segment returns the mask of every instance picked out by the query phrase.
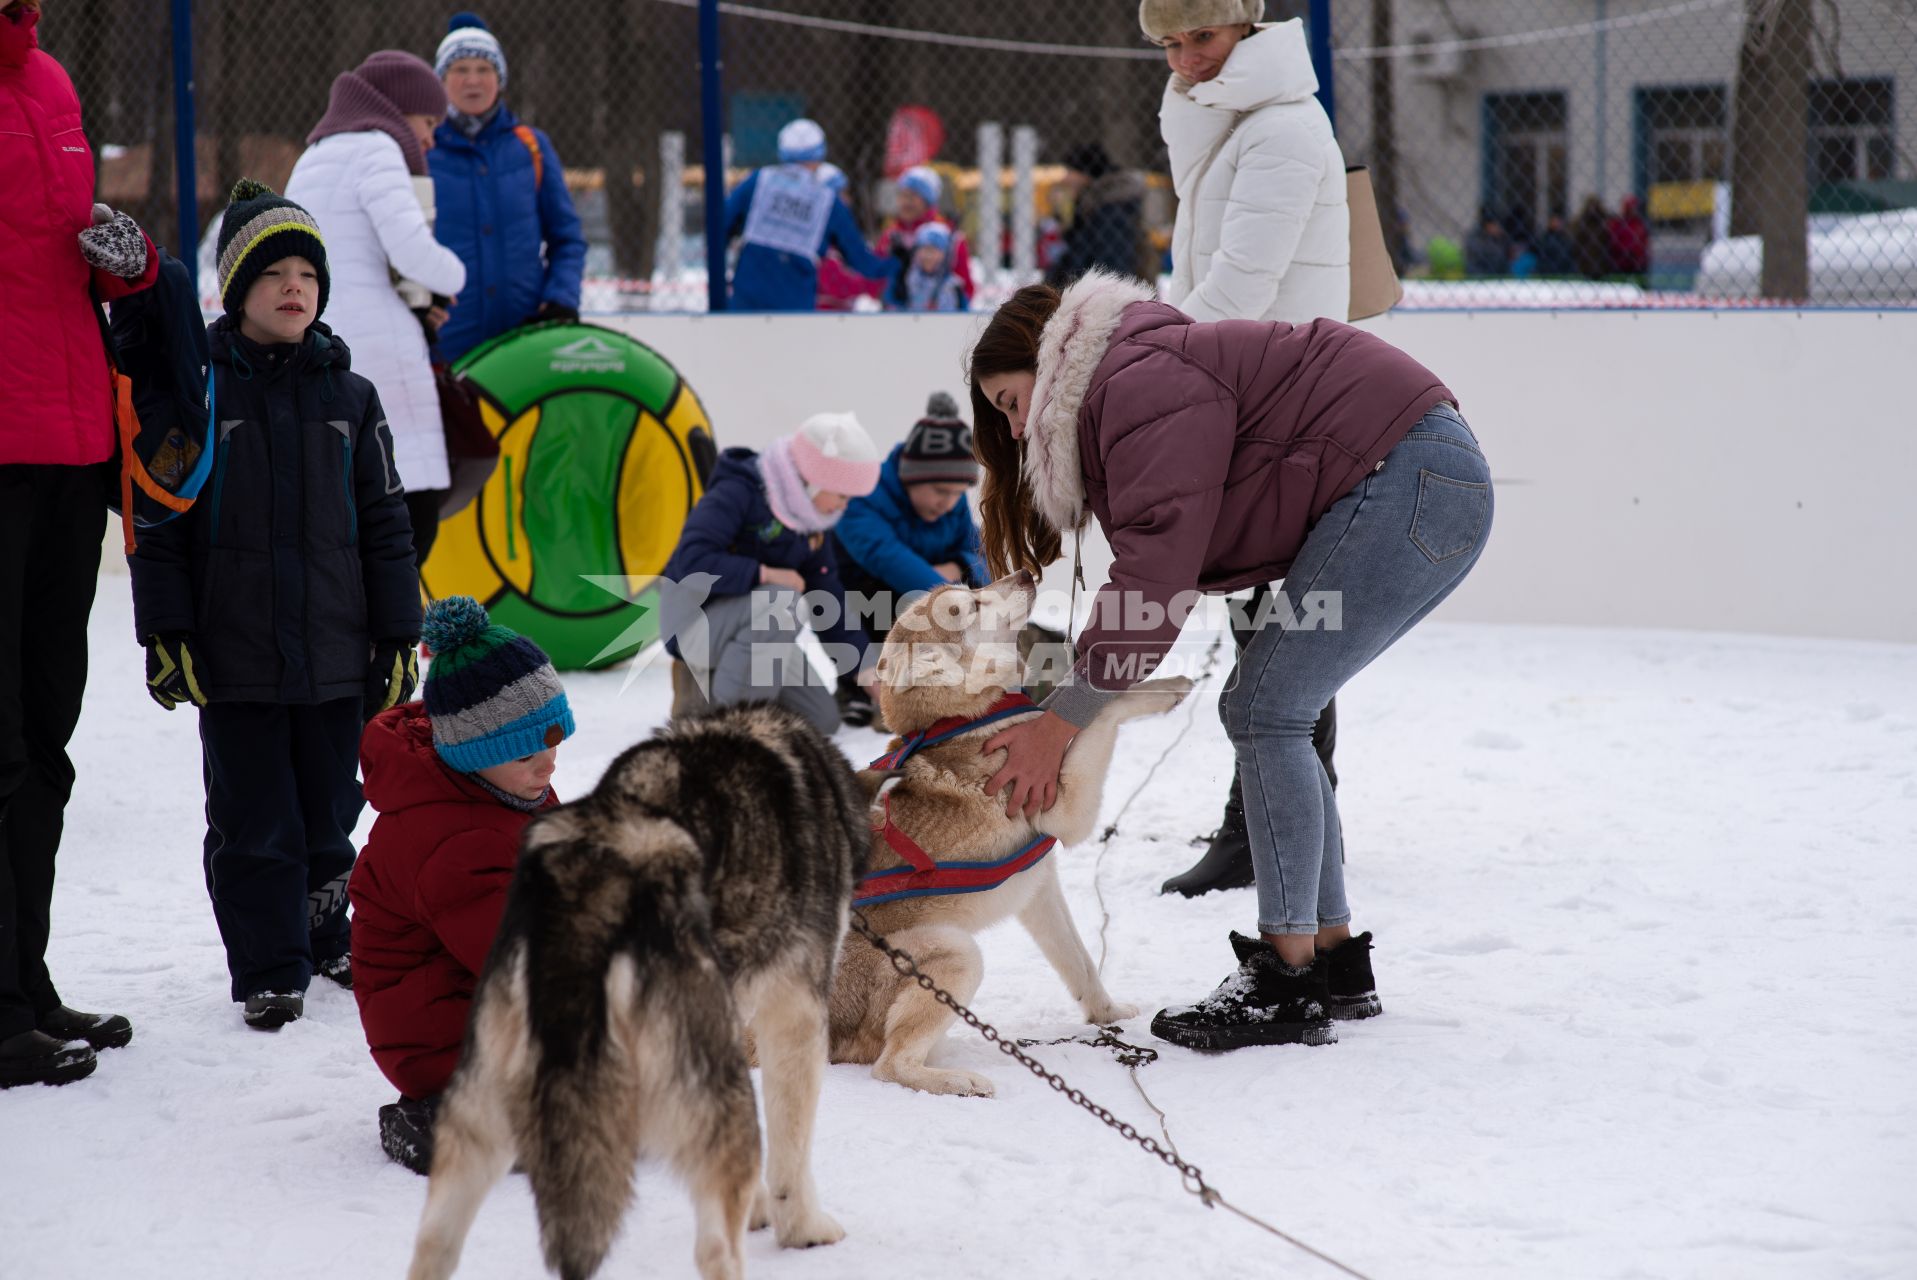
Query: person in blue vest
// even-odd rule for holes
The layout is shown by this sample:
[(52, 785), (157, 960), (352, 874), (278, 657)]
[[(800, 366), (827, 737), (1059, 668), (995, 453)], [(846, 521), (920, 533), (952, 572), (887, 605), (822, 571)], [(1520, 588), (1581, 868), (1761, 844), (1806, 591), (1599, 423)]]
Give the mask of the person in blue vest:
[(500, 43), (480, 17), (465, 11), (454, 16), (435, 56), (434, 69), (445, 85), (449, 101), (448, 118), (437, 126), (428, 159), (434, 184), (437, 238), (466, 264), (466, 285), (438, 332), (438, 356), (450, 364), (478, 345), (531, 320), (577, 320), (586, 245), (558, 155), (545, 132), (522, 124), (502, 99), (509, 72)]
[(742, 311), (813, 312), (817, 301), (820, 257), (834, 247), (851, 270), (870, 279), (889, 280), (899, 268), (896, 260), (875, 254), (865, 243), (852, 211), (817, 173), (827, 156), (826, 134), (816, 122), (803, 118), (786, 123), (778, 135), (779, 164), (758, 169), (729, 195), (724, 212), (727, 242), (741, 236), (744, 242), (732, 277), (731, 307)]

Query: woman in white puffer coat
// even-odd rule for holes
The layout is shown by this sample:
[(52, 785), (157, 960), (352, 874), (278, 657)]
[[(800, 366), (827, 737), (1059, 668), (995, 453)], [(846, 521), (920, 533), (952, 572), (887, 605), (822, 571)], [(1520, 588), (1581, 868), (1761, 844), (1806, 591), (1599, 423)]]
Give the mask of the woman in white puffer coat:
[(1300, 21), (1260, 24), (1265, 0), (1142, 0), (1139, 21), (1147, 37), (1164, 48), (1172, 73), (1159, 112), (1178, 202), (1173, 239), (1171, 303), (1199, 321), (1347, 319), (1350, 282), (1349, 226), (1344, 161), (1329, 119), (1315, 97), (1318, 85)]
[(349, 349), (352, 369), (374, 383), (394, 441), (395, 462), (412, 518), (416, 559), (423, 564), (436, 533), (438, 504), (450, 482), (439, 403), (425, 330), (395, 286), (394, 272), (449, 300), (464, 288), (466, 272), (460, 257), (436, 241), (412, 179), (423, 176), (430, 191), (425, 152), (448, 106), (444, 88), (428, 64), (409, 52), (380, 51), (334, 81), (327, 112), (313, 132), (286, 185), (286, 196), (311, 212), (324, 238), (332, 282), (327, 321)]
[[(1163, 47), (1172, 73), (1159, 112), (1178, 201), (1169, 302), (1200, 322), (1239, 319), (1304, 324), (1319, 318), (1347, 321), (1350, 295), (1350, 235), (1344, 159), (1325, 111), (1315, 97), (1318, 83), (1300, 21), (1260, 24), (1265, 0), (1141, 0), (1140, 25), (1149, 39)], [(1161, 891), (1190, 897), (1254, 883), (1241, 780), (1234, 770), (1224, 815), (1197, 864), (1166, 881)], [(1336, 701), (1322, 711), (1311, 737), (1330, 786), (1335, 787)], [(1247, 614), (1259, 617), (1268, 585), (1252, 598)], [(1241, 652), (1255, 631), (1234, 631)]]

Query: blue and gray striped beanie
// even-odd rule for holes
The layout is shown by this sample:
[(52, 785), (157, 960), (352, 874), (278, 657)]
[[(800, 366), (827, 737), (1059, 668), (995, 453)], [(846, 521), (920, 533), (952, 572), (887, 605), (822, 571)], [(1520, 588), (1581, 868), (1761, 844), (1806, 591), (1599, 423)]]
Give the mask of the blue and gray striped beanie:
[(575, 723), (564, 689), (546, 654), (532, 641), (505, 627), (490, 623), (486, 610), (470, 596), (452, 596), (433, 602), (425, 613), (420, 637), (434, 656), (424, 681), (424, 699), (437, 752), (450, 768), (467, 773), (527, 757), (559, 744), (575, 732)]

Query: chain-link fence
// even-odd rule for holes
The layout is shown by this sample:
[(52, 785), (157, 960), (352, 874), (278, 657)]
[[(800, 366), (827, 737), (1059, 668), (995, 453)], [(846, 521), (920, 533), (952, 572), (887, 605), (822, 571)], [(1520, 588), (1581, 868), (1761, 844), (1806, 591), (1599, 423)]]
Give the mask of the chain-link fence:
[[(1270, 0), (1270, 20), (1328, 12), (1329, 100), (1348, 162), (1368, 164), (1410, 306), (1700, 306), (1776, 301), (1846, 306), (1917, 306), (1917, 0)], [(981, 303), (1042, 274), (1067, 251), (1073, 220), (1102, 199), (1130, 201), (1140, 271), (1167, 271), (1175, 204), (1157, 118), (1167, 64), (1139, 35), (1135, 0), (972, 0), (761, 0), (720, 6), (721, 82), (729, 187), (775, 157), (778, 128), (800, 114), (822, 123), (859, 224), (875, 240), (900, 211), (899, 172), (921, 162), (940, 173), (937, 206), (967, 240)], [(513, 108), (553, 136), (587, 228), (587, 309), (696, 309), (706, 305), (699, 0), (579, 0), (559, 8), (532, 0), (489, 0), (482, 11), (507, 52)], [(382, 46), (433, 54), (452, 6), (443, 0), (321, 5), (289, 15), (248, 0), (193, 0), (198, 218), (204, 227), (239, 174), (283, 184), (336, 74)], [(49, 6), (41, 38), (74, 75), (101, 164), (100, 193), (178, 243), (169, 14), (153, 0), (93, 0)], [(878, 306), (857, 283), (828, 305)]]

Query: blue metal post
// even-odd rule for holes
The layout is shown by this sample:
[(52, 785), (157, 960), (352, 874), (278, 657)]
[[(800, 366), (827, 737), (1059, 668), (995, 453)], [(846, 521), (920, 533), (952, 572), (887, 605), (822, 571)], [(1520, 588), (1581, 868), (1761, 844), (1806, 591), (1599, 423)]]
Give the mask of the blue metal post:
[(1310, 0), (1307, 17), (1308, 39), (1312, 64), (1319, 84), (1317, 97), (1335, 127), (1336, 117), (1332, 54), (1331, 0)]
[(727, 249), (724, 216), (725, 189), (724, 133), (719, 14), (719, 0), (700, 0), (699, 21), (703, 158), (705, 173), (705, 230), (708, 279), (708, 309), (714, 313), (726, 310), (728, 297), (726, 266)]
[(176, 245), (177, 255), (197, 286), (199, 228), (196, 161), (192, 37), (192, 0), (171, 0), (172, 67), (176, 121), (176, 170), (179, 231)]

